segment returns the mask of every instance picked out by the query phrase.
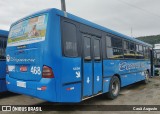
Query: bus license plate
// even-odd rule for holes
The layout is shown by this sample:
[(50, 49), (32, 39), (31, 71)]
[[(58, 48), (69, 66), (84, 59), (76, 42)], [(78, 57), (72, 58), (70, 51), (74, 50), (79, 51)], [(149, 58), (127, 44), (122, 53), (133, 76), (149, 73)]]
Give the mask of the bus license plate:
[(26, 88), (26, 82), (18, 81), (17, 82), (17, 86), (20, 87)]

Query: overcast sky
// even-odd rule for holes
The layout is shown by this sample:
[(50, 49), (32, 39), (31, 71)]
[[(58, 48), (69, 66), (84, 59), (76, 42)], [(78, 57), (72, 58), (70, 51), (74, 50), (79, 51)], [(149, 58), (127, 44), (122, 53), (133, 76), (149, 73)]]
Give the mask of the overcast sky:
[[(132, 27), (132, 32), (134, 37), (140, 36), (155, 35), (160, 34), (160, 0), (66, 0), (67, 10), (67, 12), (71, 13), (78, 16), (91, 21), (98, 24), (127, 35), (131, 36), (131, 29)], [(11, 24), (21, 18), (37, 11), (48, 8), (56, 8), (61, 9), (60, 0), (0, 0), (0, 29), (3, 29), (8, 30)]]

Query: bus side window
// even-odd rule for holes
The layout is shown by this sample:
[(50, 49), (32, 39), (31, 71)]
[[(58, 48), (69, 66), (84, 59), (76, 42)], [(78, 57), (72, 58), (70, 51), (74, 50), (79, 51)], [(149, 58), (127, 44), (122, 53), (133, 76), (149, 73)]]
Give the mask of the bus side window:
[(124, 58), (129, 58), (129, 42), (128, 41), (124, 41), (123, 43), (124, 53)]
[(4, 37), (0, 37), (0, 60), (5, 60), (6, 59), (5, 54), (6, 56), (5, 52), (6, 48), (6, 42), (7, 44), (6, 39), (8, 39)]
[(144, 59), (144, 53), (143, 46), (141, 45), (137, 45), (137, 50), (136, 48), (137, 52), (136, 57), (138, 59)]
[(139, 45), (139, 51), (142, 58), (140, 59), (144, 59), (144, 53), (143, 46), (141, 45)]
[(106, 49), (107, 53), (107, 58), (115, 59), (119, 58), (123, 58), (122, 42), (122, 40), (121, 39), (112, 37), (113, 38), (106, 36), (106, 47), (107, 51)]
[(76, 26), (74, 24), (66, 22), (63, 22), (62, 30), (62, 34), (63, 48), (63, 52), (64, 56), (71, 57), (76, 57), (78, 56), (77, 43), (77, 33)]
[(116, 38), (112, 37), (111, 41), (112, 45), (113, 46), (111, 47), (122, 48), (122, 39), (118, 38)]
[(100, 60), (101, 59), (100, 50), (100, 40), (98, 39), (94, 39), (94, 59), (96, 60)]
[(91, 39), (89, 37), (85, 37), (84, 35), (84, 58), (86, 61), (90, 61), (91, 59)]
[(112, 46), (111, 43), (111, 37), (107, 36), (106, 37), (106, 45), (107, 47), (111, 47)]
[(144, 47), (144, 57), (145, 59), (149, 59), (149, 48), (148, 47)]
[(6, 50), (7, 42), (7, 38), (4, 38), (3, 41), (3, 54), (5, 60), (6, 58)]
[(135, 50), (135, 44), (131, 42), (128, 41), (124, 41), (124, 48), (123, 46), (124, 50), (124, 58), (131, 59), (135, 59), (135, 52), (136, 48)]
[(113, 55), (113, 50), (111, 42), (111, 37), (107, 36), (106, 37), (106, 50), (107, 58), (111, 58)]
[[(151, 58), (150, 49), (151, 48), (147, 47), (146, 48), (147, 55), (146, 53), (147, 57), (147, 59), (150, 59)], [(159, 56), (158, 57), (159, 59)]]
[(130, 43), (130, 48), (129, 46), (130, 50), (130, 54), (133, 54), (134, 57), (132, 58), (135, 58), (134, 53), (135, 55), (135, 44), (134, 43)]

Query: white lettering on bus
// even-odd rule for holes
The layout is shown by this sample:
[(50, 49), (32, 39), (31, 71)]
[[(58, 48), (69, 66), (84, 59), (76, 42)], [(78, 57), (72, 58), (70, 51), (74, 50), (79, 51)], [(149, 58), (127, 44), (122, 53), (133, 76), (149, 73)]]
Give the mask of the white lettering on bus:
[(120, 63), (119, 64), (119, 70), (121, 71), (134, 69), (141, 68), (145, 68), (145, 63), (140, 62), (136, 63), (132, 63), (122, 62)]
[(80, 70), (80, 67), (73, 67), (73, 70)]
[(37, 75), (37, 74), (40, 75), (41, 73), (40, 67), (32, 66), (31, 69), (31, 73)]
[(19, 59), (14, 57), (10, 57), (10, 58), (7, 62), (11, 61), (14, 62), (35, 62), (35, 59)]

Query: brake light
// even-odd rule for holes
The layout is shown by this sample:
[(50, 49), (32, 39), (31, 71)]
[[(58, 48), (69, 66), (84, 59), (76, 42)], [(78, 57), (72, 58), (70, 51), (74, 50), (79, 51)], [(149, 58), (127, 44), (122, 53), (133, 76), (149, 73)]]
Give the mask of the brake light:
[(47, 66), (43, 66), (42, 78), (54, 78), (54, 76), (53, 72), (51, 68)]

